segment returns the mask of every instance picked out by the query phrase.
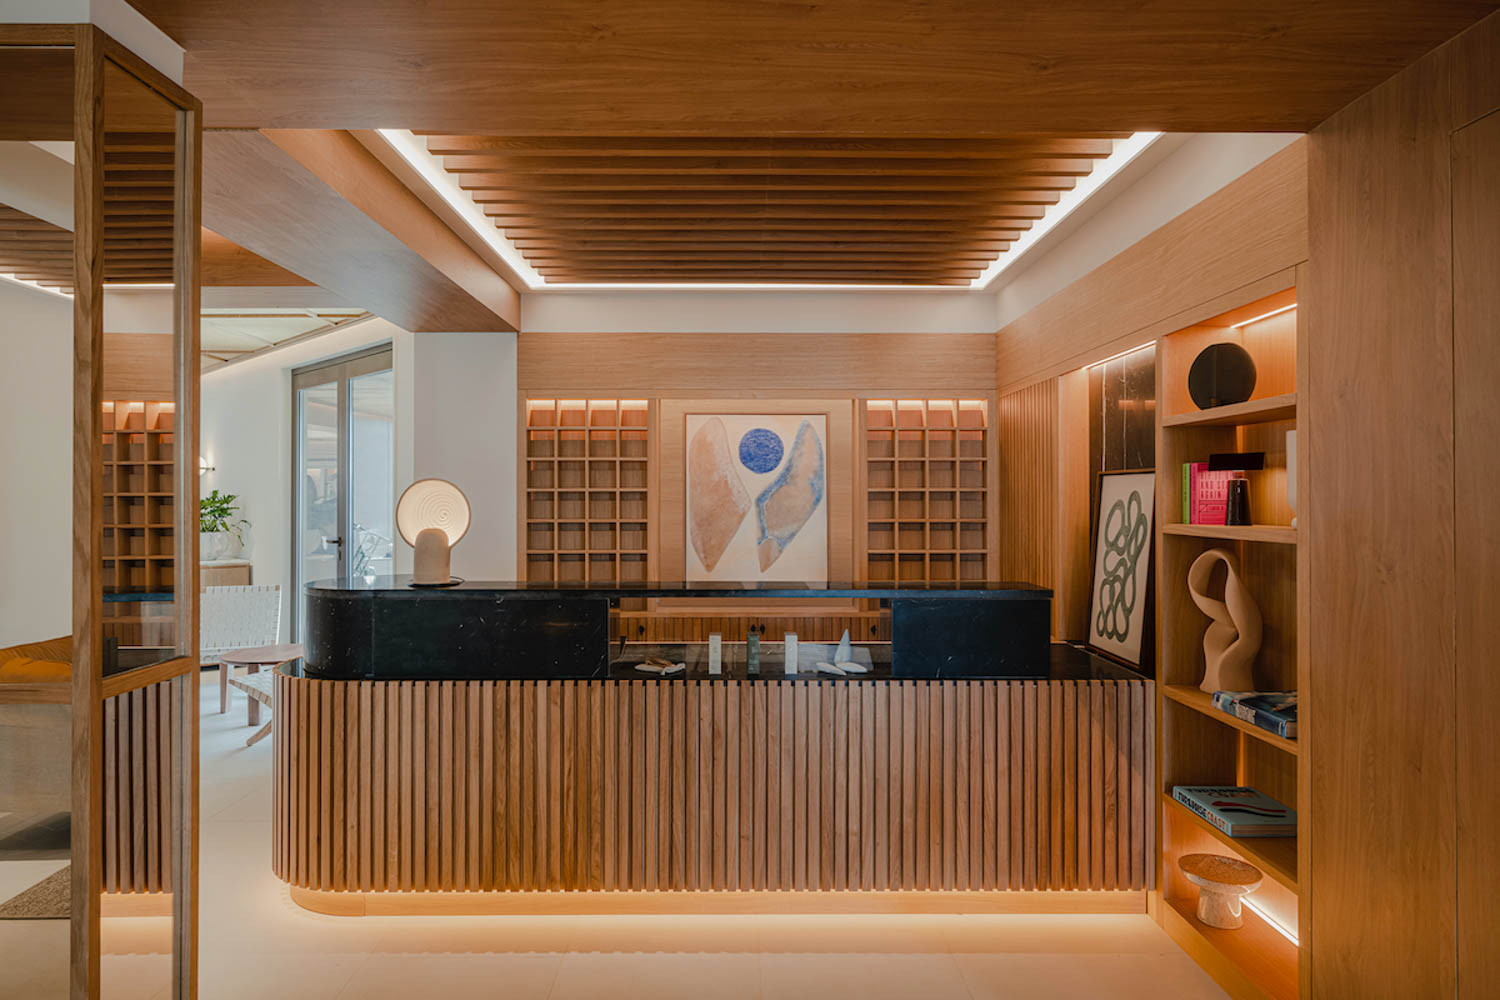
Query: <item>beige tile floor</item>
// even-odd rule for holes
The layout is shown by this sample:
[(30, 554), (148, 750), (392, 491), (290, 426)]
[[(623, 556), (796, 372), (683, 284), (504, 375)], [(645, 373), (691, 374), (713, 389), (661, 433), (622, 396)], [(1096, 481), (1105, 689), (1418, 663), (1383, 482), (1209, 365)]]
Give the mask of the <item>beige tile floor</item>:
[[(275, 997), (279, 1000), (337, 1000), (509, 998), (693, 998), (887, 998), (1140, 998), (1184, 1000), (1225, 996), (1146, 916), (578, 917), (338, 918), (309, 913), (295, 906), (269, 870), (270, 741), (246, 749), (243, 700), (227, 715), (218, 715), (215, 685), (204, 684), (202, 737), (200, 995), (207, 1000)], [(115, 919), (106, 930), (104, 971), (108, 1000), (146, 1000), (167, 996), (164, 921)]]

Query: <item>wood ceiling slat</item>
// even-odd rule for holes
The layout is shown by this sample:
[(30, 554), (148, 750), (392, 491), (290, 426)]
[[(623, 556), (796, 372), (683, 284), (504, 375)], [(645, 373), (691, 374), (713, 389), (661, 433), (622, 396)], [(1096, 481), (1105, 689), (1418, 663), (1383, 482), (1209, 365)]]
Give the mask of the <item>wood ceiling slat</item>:
[(770, 243), (813, 242), (833, 243), (866, 241), (883, 243), (896, 242), (1012, 241), (1021, 238), (1018, 230), (996, 229), (974, 232), (963, 232), (948, 230), (908, 230), (892, 228), (834, 233), (811, 230), (764, 230), (751, 227), (737, 230), (704, 231), (692, 229), (664, 230), (624, 230), (609, 228), (568, 232), (536, 229), (517, 229), (505, 231), (508, 237), (519, 242), (538, 240), (563, 239), (572, 244), (594, 240), (619, 241), (653, 240), (660, 242), (676, 240), (686, 243), (722, 241), (727, 242), (759, 241), (763, 245)]
[(861, 219), (735, 218), (653, 219), (588, 218), (540, 219), (527, 217), (508, 221), (498, 220), (503, 231), (533, 232), (541, 229), (557, 233), (580, 233), (648, 231), (679, 231), (689, 226), (697, 231), (712, 230), (740, 232), (762, 232), (758, 224), (789, 231), (850, 232), (870, 230), (900, 232), (911, 230), (937, 231), (959, 235), (997, 232), (1002, 225), (1008, 233), (1023, 227), (1020, 220), (997, 220), (994, 224), (987, 220)]
[(599, 241), (595, 242), (543, 241), (522, 241), (516, 245), (523, 254), (544, 253), (572, 254), (579, 252), (670, 252), (711, 254), (737, 251), (746, 252), (766, 252), (769, 246), (783, 253), (878, 253), (929, 252), (934, 255), (945, 253), (998, 253), (1009, 249), (1010, 241), (968, 241), (932, 243), (909, 241), (903, 246), (877, 241), (823, 240), (802, 242), (784, 241), (773, 242), (748, 240), (714, 242), (706, 240), (684, 241)]
[(1021, 178), (1012, 175), (994, 178), (974, 176), (930, 177), (895, 174), (875, 176), (831, 176), (755, 174), (691, 175), (568, 174), (498, 175), (454, 175), (461, 189), (473, 191), (490, 190), (524, 194), (537, 191), (725, 190), (787, 190), (842, 191), (854, 190), (991, 192), (1019, 188), (1039, 190), (1072, 190), (1078, 179), (1071, 176), (1032, 175)]
[(751, 271), (729, 274), (693, 274), (669, 269), (626, 274), (592, 274), (585, 272), (554, 276), (548, 280), (556, 284), (575, 283), (643, 283), (660, 282), (683, 283), (714, 283), (884, 285), (926, 285), (969, 286), (973, 279), (933, 277), (895, 272), (877, 276), (854, 274), (847, 272), (817, 272), (797, 274)]
[(992, 161), (948, 160), (891, 160), (879, 158), (787, 158), (767, 157), (749, 160), (739, 157), (612, 157), (597, 159), (536, 156), (510, 157), (489, 156), (482, 158), (446, 157), (445, 168), (459, 177), (524, 177), (528, 175), (610, 174), (684, 176), (738, 174), (754, 171), (777, 176), (845, 176), (894, 174), (925, 177), (962, 176), (985, 178), (1040, 176), (1085, 177), (1093, 170), (1094, 160), (1087, 158), (1035, 158)]
[(502, 227), (531, 224), (524, 220), (537, 219), (537, 225), (545, 225), (555, 220), (589, 219), (594, 220), (697, 220), (708, 216), (724, 219), (766, 219), (768, 226), (783, 218), (794, 218), (800, 221), (847, 219), (917, 221), (1005, 222), (1025, 225), (1044, 216), (1045, 206), (1013, 205), (987, 206), (982, 208), (885, 206), (833, 206), (811, 205), (793, 207), (770, 205), (716, 206), (707, 209), (694, 206), (548, 206), (531, 206), (529, 211), (522, 212), (491, 206), (484, 207), (484, 213)]
[(769, 152), (805, 156), (843, 156), (858, 154), (896, 158), (929, 158), (933, 156), (1007, 159), (1038, 155), (1101, 157), (1109, 155), (1113, 139), (1128, 137), (1128, 131), (1090, 137), (1035, 136), (1012, 139), (936, 139), (806, 138), (579, 137), (563, 136), (539, 137), (471, 136), (417, 131), (426, 139), (428, 150), (435, 155), (508, 154), (537, 154), (557, 156), (643, 155), (660, 156), (763, 156)]
[(879, 205), (929, 207), (966, 207), (978, 209), (999, 205), (1050, 205), (1058, 202), (1062, 191), (1015, 190), (983, 193), (877, 191), (857, 192), (781, 191), (721, 191), (687, 192), (661, 190), (605, 193), (584, 192), (578, 193), (522, 195), (514, 192), (480, 191), (470, 197), (478, 204), (502, 207), (596, 205), (621, 206), (676, 205), (686, 207), (708, 205), (757, 205), (795, 208), (824, 205)]
[(651, 260), (689, 264), (695, 261), (797, 260), (816, 263), (837, 260), (896, 263), (902, 261), (923, 262), (961, 260), (993, 260), (1001, 251), (961, 251), (947, 250), (915, 251), (892, 248), (885, 252), (869, 252), (838, 250), (795, 250), (763, 248), (759, 250), (716, 251), (710, 250), (645, 250), (635, 249), (611, 251), (579, 250), (532, 250), (524, 252), (527, 259), (533, 262), (575, 261), (581, 263)]

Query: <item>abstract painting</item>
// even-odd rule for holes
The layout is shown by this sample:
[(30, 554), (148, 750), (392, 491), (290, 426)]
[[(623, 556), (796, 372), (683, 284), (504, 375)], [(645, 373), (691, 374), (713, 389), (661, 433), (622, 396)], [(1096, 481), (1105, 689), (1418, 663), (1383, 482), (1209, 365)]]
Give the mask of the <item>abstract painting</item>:
[(826, 415), (760, 415), (688, 414), (687, 418), (686, 491), (687, 577), (691, 582), (722, 581), (826, 582), (828, 574), (826, 480)]
[(1149, 571), (1154, 505), (1154, 473), (1101, 474), (1092, 597), (1090, 608), (1090, 644), (1138, 666), (1141, 661), (1142, 635), (1146, 622), (1150, 581)]

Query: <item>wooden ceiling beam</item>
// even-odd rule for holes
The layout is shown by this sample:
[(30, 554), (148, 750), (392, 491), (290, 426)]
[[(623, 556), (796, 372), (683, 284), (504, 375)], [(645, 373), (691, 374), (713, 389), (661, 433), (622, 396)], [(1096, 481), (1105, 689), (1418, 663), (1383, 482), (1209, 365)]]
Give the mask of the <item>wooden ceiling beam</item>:
[(608, 228), (571, 232), (519, 229), (507, 231), (506, 235), (519, 245), (533, 244), (537, 241), (553, 241), (574, 245), (602, 242), (628, 242), (634, 245), (646, 245), (651, 242), (668, 242), (680, 245), (706, 244), (712, 242), (753, 242), (762, 245), (780, 242), (811, 242), (832, 244), (841, 242), (916, 243), (924, 242), (953, 243), (959, 241), (1011, 241), (1020, 238), (1022, 232), (1012, 229), (993, 229), (973, 232), (906, 230), (888, 228), (879, 230), (845, 231), (836, 235), (812, 230), (766, 230), (752, 227), (738, 230), (704, 231), (693, 229), (663, 230), (623, 230)]
[(346, 133), (309, 132), (266, 134), (238, 131), (204, 132), (203, 211), (205, 225), (240, 246), (410, 331), (487, 332), (517, 329), (520, 297), (379, 162)]
[(778, 220), (802, 223), (851, 220), (890, 220), (894, 229), (910, 223), (1001, 223), (1021, 228), (1045, 216), (1045, 206), (995, 206), (977, 209), (951, 207), (931, 208), (899, 206), (804, 206), (746, 205), (705, 207), (681, 206), (610, 207), (606, 206), (533, 206), (521, 212), (488, 205), (483, 212), (500, 228), (557, 224), (575, 224), (579, 219), (589, 223), (650, 221), (663, 222), (679, 221), (694, 226), (700, 219), (749, 221), (766, 220), (768, 225), (778, 224)]
[(605, 251), (564, 249), (525, 251), (526, 258), (534, 264), (543, 261), (624, 261), (650, 259), (666, 262), (689, 263), (700, 260), (704, 261), (774, 259), (816, 261), (834, 259), (872, 262), (905, 260), (916, 261), (943, 261), (957, 259), (992, 260), (1002, 251), (969, 251), (940, 248), (925, 250), (891, 247), (879, 251), (861, 250), (791, 249), (776, 247), (763, 247), (757, 250), (668, 250), (662, 249)]
[(753, 174), (734, 174), (689, 176), (608, 174), (507, 175), (501, 176), (475, 174), (456, 177), (463, 190), (508, 192), (524, 197), (534, 192), (667, 190), (680, 191), (768, 191), (795, 190), (818, 191), (962, 191), (980, 194), (1022, 188), (1037, 190), (1073, 190), (1078, 179), (1070, 176), (1033, 175), (1025, 177), (928, 177), (893, 174), (878, 176), (836, 176)]
[(854, 155), (891, 158), (921, 158), (1014, 159), (1040, 155), (1059, 156), (1107, 157), (1112, 151), (1113, 139), (1128, 137), (1129, 131), (1095, 136), (1026, 136), (998, 139), (893, 139), (854, 137), (781, 137), (709, 138), (640, 136), (608, 137), (548, 136), (490, 136), (419, 132), (433, 155), (460, 157), (501, 154), (596, 157), (605, 156), (724, 156), (728, 157), (780, 155), (844, 157)]
[(758, 283), (905, 285), (923, 284), (957, 286), (969, 286), (974, 279), (970, 277), (938, 276), (918, 274), (893, 273), (877, 275), (848, 271), (776, 272), (755, 271), (719, 273), (688, 273), (672, 270), (645, 270), (631, 273), (599, 273), (581, 272), (549, 276), (548, 281), (553, 286), (580, 283)]
[(536, 156), (514, 157), (486, 156), (482, 161), (466, 157), (446, 157), (445, 168), (457, 176), (506, 177), (534, 175), (565, 176), (570, 174), (695, 176), (762, 172), (779, 176), (879, 176), (890, 174), (927, 177), (956, 176), (985, 178), (1038, 176), (1083, 177), (1092, 172), (1094, 160), (1087, 158), (1039, 158), (992, 161), (859, 158), (629, 157), (584, 158)]
[[(935, 220), (752, 218), (718, 218), (642, 220), (605, 218), (553, 219), (520, 218), (499, 226), (505, 233), (546, 231), (556, 233), (581, 233), (690, 230), (695, 231), (717, 230), (752, 234), (774, 231), (854, 232), (872, 230), (900, 234), (910, 230), (938, 231), (959, 236), (997, 233), (998, 226), (984, 221)], [(1015, 228), (1016, 220), (1001, 220), (1001, 225)]]
[(737, 252), (766, 252), (770, 249), (787, 254), (803, 253), (916, 254), (966, 253), (995, 254), (1009, 249), (1011, 241), (916, 242), (894, 243), (820, 240), (811, 242), (779, 241), (772, 243), (751, 240), (715, 242), (706, 240), (684, 241), (526, 241), (517, 248), (528, 257), (537, 254), (565, 254), (577, 252), (620, 253), (651, 252), (719, 254)]
[(534, 194), (526, 195), (485, 191), (470, 195), (476, 204), (504, 207), (605, 205), (614, 207), (731, 205), (784, 206), (793, 209), (811, 205), (878, 205), (928, 207), (965, 207), (977, 209), (995, 205), (1050, 205), (1058, 202), (1063, 192), (1014, 190), (973, 195), (963, 192), (890, 192), (884, 191), (828, 193), (813, 191), (744, 191), (681, 192), (662, 190), (603, 193), (586, 192)]

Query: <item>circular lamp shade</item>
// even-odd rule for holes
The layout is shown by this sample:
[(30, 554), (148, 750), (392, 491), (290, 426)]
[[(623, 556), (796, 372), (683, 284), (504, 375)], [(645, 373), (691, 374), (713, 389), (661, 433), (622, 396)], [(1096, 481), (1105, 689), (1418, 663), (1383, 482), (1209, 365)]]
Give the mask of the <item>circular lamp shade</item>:
[(398, 502), (396, 517), (398, 531), (407, 544), (415, 546), (418, 535), (426, 529), (439, 529), (445, 533), (449, 546), (455, 545), (468, 531), (471, 515), (470, 506), (463, 492), (455, 485), (445, 480), (434, 478), (417, 480), (404, 491)]

